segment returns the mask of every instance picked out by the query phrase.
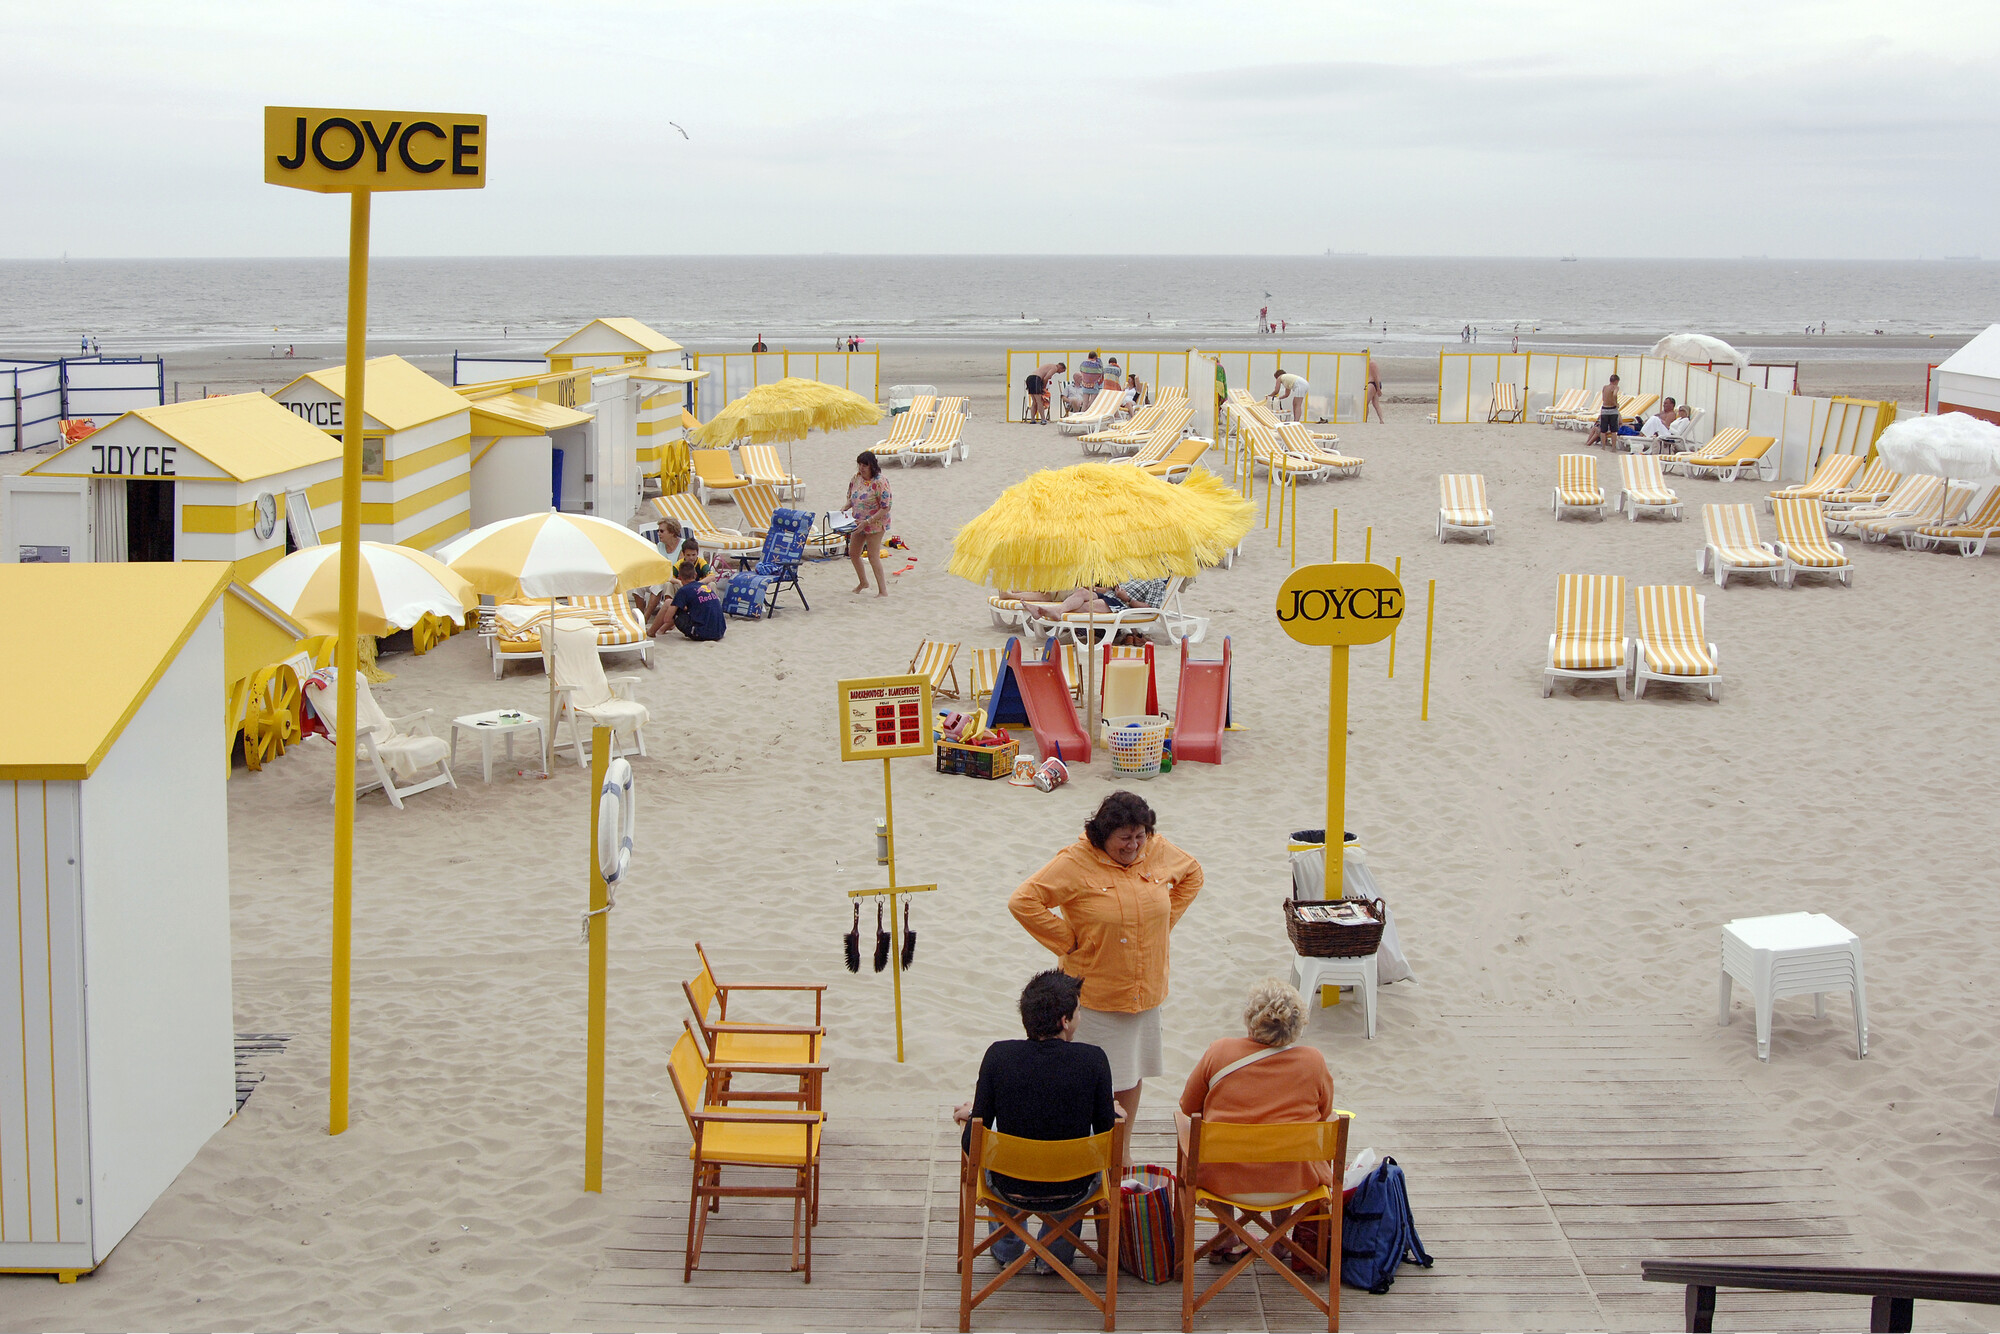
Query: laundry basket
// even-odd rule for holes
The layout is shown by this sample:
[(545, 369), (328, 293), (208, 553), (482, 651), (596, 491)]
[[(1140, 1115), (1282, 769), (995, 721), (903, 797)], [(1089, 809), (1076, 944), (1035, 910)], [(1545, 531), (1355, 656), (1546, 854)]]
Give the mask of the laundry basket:
[(1112, 760), (1112, 773), (1116, 776), (1149, 779), (1159, 773), (1169, 722), (1164, 715), (1139, 715), (1108, 718), (1104, 723)]

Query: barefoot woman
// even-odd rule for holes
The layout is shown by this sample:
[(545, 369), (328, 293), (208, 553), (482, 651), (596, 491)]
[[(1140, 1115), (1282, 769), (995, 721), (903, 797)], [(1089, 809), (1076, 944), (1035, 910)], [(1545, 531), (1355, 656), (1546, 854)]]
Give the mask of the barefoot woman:
[(893, 497), (876, 456), (872, 451), (863, 451), (857, 458), (857, 472), (850, 481), (848, 492), (848, 508), (856, 520), (856, 528), (849, 539), (848, 554), (857, 576), (856, 595), (867, 591), (868, 573), (861, 560), (866, 555), (878, 590), (877, 597), (887, 597), (887, 588), (881, 553), (881, 546), (888, 528)]

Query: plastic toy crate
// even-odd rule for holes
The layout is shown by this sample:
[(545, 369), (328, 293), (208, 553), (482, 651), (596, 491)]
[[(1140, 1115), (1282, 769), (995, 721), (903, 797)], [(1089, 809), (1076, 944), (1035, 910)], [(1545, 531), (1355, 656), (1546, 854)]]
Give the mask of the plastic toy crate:
[(977, 747), (942, 741), (937, 742), (936, 753), (937, 771), (991, 780), (1009, 777), (1020, 749), (1019, 741), (1010, 741), (998, 747)]

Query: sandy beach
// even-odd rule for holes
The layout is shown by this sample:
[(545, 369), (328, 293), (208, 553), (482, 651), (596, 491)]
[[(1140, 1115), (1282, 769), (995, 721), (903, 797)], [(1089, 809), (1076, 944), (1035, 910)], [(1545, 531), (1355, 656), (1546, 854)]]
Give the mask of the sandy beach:
[[(1606, 683), (1540, 692), (1558, 573), (1620, 573), (1633, 583), (1693, 583), (1703, 501), (1753, 501), (1765, 486), (1678, 479), (1687, 522), (1555, 521), (1547, 511), (1556, 458), (1580, 438), (1537, 426), (1431, 426), (1421, 403), (1435, 360), (1392, 358), (1389, 422), (1338, 428), (1364, 474), (1300, 490), (1298, 558), (1326, 559), (1336, 506), (1343, 558), (1400, 559), (1413, 607), (1390, 680), (1384, 648), (1355, 651), (1348, 822), (1363, 838), (1419, 980), (1383, 989), (1378, 1037), (1364, 1041), (1356, 1005), (1315, 1014), (1308, 1039), (1325, 1051), (1361, 1143), (1396, 1154), (1410, 1175), (1420, 1229), (1444, 1157), (1385, 1133), (1446, 1102), (1507, 1110), (1557, 1088), (1533, 1062), (1496, 1058), (1513, 1034), (1586, 1026), (1624, 1057), (1686, 1073), (1621, 1090), (1616, 1065), (1563, 1067), (1562, 1080), (1678, 1118), (1700, 1117), (1720, 1089), (1831, 1189), (1855, 1264), (2000, 1270), (2000, 1002), (1984, 989), (2000, 939), (1986, 903), (2000, 785), (1982, 743), (2000, 723), (2000, 563), (1858, 544), (1854, 586), (1699, 583), (1728, 678), (1722, 703), (1670, 688), (1624, 703)], [(979, 589), (944, 572), (953, 532), (1026, 472), (1082, 459), (1073, 437), (1004, 422), (998, 353), (932, 345), (885, 365), (883, 378), (972, 394), (966, 463), (891, 472), (895, 529), (915, 557), (886, 600), (855, 596), (845, 561), (806, 568), (811, 607), (732, 627), (721, 644), (660, 641), (652, 668), (613, 658), (651, 711), (636, 854), (612, 921), (608, 1135), (603, 1196), (581, 1193), (585, 952), (578, 944), (591, 794), (586, 771), (564, 758), (551, 777), (457, 765), (458, 784), (392, 810), (379, 794), (362, 798), (356, 837), (353, 1129), (325, 1136), (331, 746), (316, 740), (229, 784), (237, 1030), (290, 1038), (249, 1063), (263, 1082), (98, 1272), (76, 1284), (0, 1278), (5, 1325), (18, 1328), (574, 1328), (605, 1324), (610, 1253), (685, 1171), (686, 1134), (664, 1071), (699, 939), (730, 974), (828, 982), (831, 1116), (932, 1125), (969, 1090), (985, 1044), (1018, 1033), (1012, 998), (1047, 958), (1005, 912), (1010, 890), (1070, 839), (1112, 785), (1103, 758), (1053, 794), (937, 774), (921, 759), (896, 768), (900, 871), (942, 889), (916, 901), (917, 961), (904, 980), (909, 1060), (894, 1062), (888, 976), (841, 968), (849, 889), (873, 885), (879, 772), (838, 762), (833, 680), (902, 671), (926, 635), (976, 648), (1001, 646)], [(1247, 983), (1289, 966), (1280, 913), (1287, 830), (1322, 823), (1326, 658), (1283, 637), (1270, 609), (1290, 555), (1259, 525), (1233, 568), (1203, 573), (1185, 600), (1234, 651), (1236, 720), (1219, 767), (1186, 764), (1142, 788), (1167, 835), (1202, 861), (1208, 884), (1175, 935), (1165, 1078), (1148, 1082), (1146, 1110), (1161, 1114), (1208, 1042), (1234, 1032)], [(1795, 910), (1830, 913), (1864, 941), (1870, 1052), (1857, 1061), (1846, 997), (1781, 1003), (1764, 1065), (1742, 991), (1730, 1027), (1715, 1024), (1718, 929), (1729, 918)], [(389, 714), (545, 708), (545, 678), (517, 667), (496, 682), (479, 638), (463, 634), (424, 657), (390, 656), (376, 696)], [(1800, 388), (1920, 400), (1927, 349), (1886, 349), (1879, 358), (1809, 364)], [(1435, 542), (1436, 474), (1484, 472), (1499, 526), (1496, 546)], [(273, 387), (317, 360), (271, 364), (247, 349), (179, 360), (168, 376), (217, 391)], [(812, 508), (837, 507), (866, 431), (802, 441), (793, 451)], [(677, 1262), (657, 1274), (655, 1327), (714, 1328), (718, 1273), (681, 1288)], [(1652, 1286), (1561, 1318), (1661, 1329), (1679, 1321), (1680, 1289)], [(1431, 720), (1419, 721), (1423, 590), (1437, 580)], [(910, 1316), (834, 1304), (812, 1326), (905, 1327)], [(1986, 1328), (1991, 1309), (1924, 1307), (1927, 1327)], [(792, 1306), (843, 1290), (837, 1259)], [(1350, 1327), (1370, 1327), (1369, 1296), (1348, 1293)], [(1172, 655), (1161, 652), (1161, 703), (1171, 709)], [(659, 1240), (677, 1257), (678, 1221)]]

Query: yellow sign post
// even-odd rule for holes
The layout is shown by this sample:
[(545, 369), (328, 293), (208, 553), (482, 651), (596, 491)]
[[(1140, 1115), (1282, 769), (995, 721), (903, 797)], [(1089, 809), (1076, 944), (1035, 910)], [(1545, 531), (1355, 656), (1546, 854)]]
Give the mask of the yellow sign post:
[[(888, 886), (848, 892), (850, 898), (887, 896), (891, 926), (896, 929), (899, 895), (933, 891), (937, 885), (898, 886), (890, 761), (895, 758), (934, 754), (931, 687), (928, 678), (920, 675), (839, 680), (836, 685), (840, 716), (842, 761), (881, 759), (883, 776)], [(904, 1059), (900, 974), (901, 965), (893, 950), (889, 965), (893, 975), (896, 1058), (900, 1064)]]
[(1348, 703), (1349, 646), (1378, 642), (1389, 637), (1400, 623), (1406, 598), (1399, 578), (1388, 569), (1369, 563), (1334, 562), (1300, 567), (1280, 585), (1275, 612), (1284, 632), (1298, 643), (1328, 646), (1330, 664), (1325, 843), (1325, 898), (1343, 898), (1342, 869)]
[(335, 650), (337, 711), (328, 1134), (341, 1134), (348, 1125), (349, 1051), (356, 734), (354, 730), (358, 636), (358, 597), (368, 262), (371, 192), (482, 188), (486, 181), (484, 116), (310, 108), (265, 107), (265, 182), (317, 192), (351, 194), (338, 628)]

